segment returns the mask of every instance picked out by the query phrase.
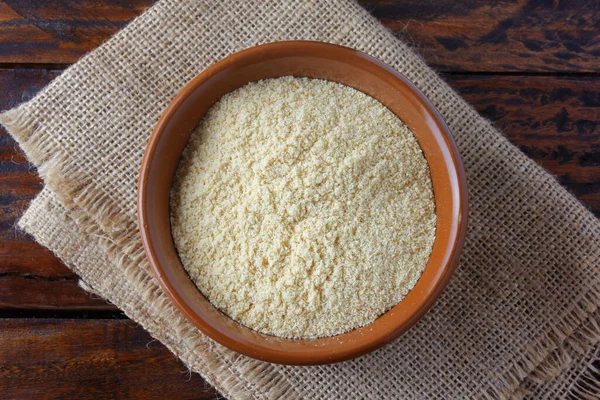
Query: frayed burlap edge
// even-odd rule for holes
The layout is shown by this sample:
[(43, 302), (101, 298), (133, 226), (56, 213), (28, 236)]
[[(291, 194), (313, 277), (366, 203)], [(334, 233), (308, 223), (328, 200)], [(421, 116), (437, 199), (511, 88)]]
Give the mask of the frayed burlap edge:
[(593, 313), (569, 336), (565, 339), (561, 346), (556, 349), (548, 355), (540, 365), (527, 377), (534, 382), (542, 383), (555, 378), (559, 376), (561, 372), (571, 364), (572, 359), (566, 348), (571, 348), (579, 354), (583, 354), (593, 346), (600, 340), (600, 318)]
[[(501, 391), (495, 386), (490, 385), (488, 391), (482, 394), (485, 399), (501, 399), (514, 397), (519, 391), (522, 382), (526, 379), (541, 381), (552, 379), (570, 364), (571, 360), (559, 357), (555, 359), (560, 354), (554, 354), (569, 338), (582, 349), (587, 349), (591, 347), (588, 338), (600, 336), (600, 330), (592, 332), (581, 332), (580, 328), (588, 319), (592, 317), (600, 302), (600, 283), (597, 283), (580, 299), (576, 303), (559, 324), (550, 327), (550, 332), (543, 335), (535, 341), (526, 350), (521, 361), (515, 365), (500, 378), (506, 385), (507, 390)], [(600, 323), (600, 317), (594, 320), (596, 328)], [(561, 356), (563, 353), (559, 351)]]
[[(68, 160), (64, 154), (57, 152), (48, 158), (46, 150), (49, 143), (39, 132), (33, 122), (25, 116), (26, 104), (19, 108), (0, 114), (0, 121), (17, 141), (26, 154), (29, 160), (38, 165), (38, 173), (67, 211), (77, 227), (85, 229), (82, 233), (92, 240), (97, 237), (98, 246), (104, 250), (110, 262), (114, 262), (118, 270), (123, 270), (126, 280), (132, 280), (140, 285), (140, 293), (142, 300), (163, 310), (162, 315), (169, 316), (180, 312), (168, 309), (173, 305), (170, 300), (153, 280), (135, 223), (128, 222), (106, 194), (96, 191), (91, 180), (85, 178)], [(272, 365), (237, 355), (224, 348), (215, 353), (210, 346), (201, 348), (204, 361), (198, 364), (187, 355), (196, 352), (197, 347), (182, 350), (174, 344), (178, 337), (187, 337), (186, 334), (177, 335), (178, 329), (197, 329), (191, 325), (181, 322), (177, 324), (170, 320), (155, 319), (141, 325), (157, 339), (161, 341), (191, 369), (201, 374), (223, 394), (232, 398), (246, 398), (251, 391), (268, 393), (276, 398), (284, 394), (291, 399), (294, 389)], [(131, 293), (122, 294), (117, 290), (111, 297), (101, 296), (123, 310), (128, 317), (140, 321), (145, 321), (131, 304)], [(31, 221), (20, 220), (19, 227), (43, 243), (31, 227)], [(89, 287), (95, 294), (111, 293), (104, 288), (94, 288), (93, 284), (86, 282), (85, 286)], [(237, 359), (233, 363), (222, 357), (226, 353)], [(85, 208), (97, 210), (94, 216), (84, 212)], [(65, 254), (60, 254), (60, 258), (65, 259)], [(211, 341), (212, 346), (221, 346)], [(156, 329), (152, 323), (161, 328)], [(75, 264), (66, 262), (71, 266)]]
[[(120, 255), (114, 243), (93, 229), (81, 233), (81, 243), (90, 243), (101, 251), (106, 263), (113, 263), (117, 268), (111, 268), (102, 287), (96, 287), (92, 282), (93, 278), (82, 274), (81, 286), (86, 290), (107, 300), (119, 307), (128, 317), (136, 321), (156, 339), (161, 342), (191, 370), (200, 374), (224, 396), (234, 399), (247, 399), (279, 398), (294, 399), (299, 398), (295, 388), (288, 383), (283, 375), (274, 370), (274, 365), (258, 361), (235, 353), (225, 348), (198, 332), (196, 328), (182, 316), (145, 268), (135, 267), (136, 262), (146, 262), (144, 258), (134, 258), (124, 255)], [(60, 232), (55, 231), (47, 237), (39, 234), (39, 227), (50, 224), (59, 230), (62, 225), (55, 220), (61, 215), (69, 229), (78, 231), (89, 222), (86, 216), (81, 215), (76, 209), (59, 209), (49, 194), (50, 190), (46, 190), (37, 198), (19, 222), (19, 228), (32, 235), (38, 242), (52, 248), (58, 247), (52, 241), (54, 237), (61, 237)], [(56, 253), (72, 269), (78, 256), (76, 253), (86, 249), (83, 245), (79, 247), (72, 247)], [(186, 341), (180, 338), (190, 338), (191, 329), (196, 340)], [(106, 297), (107, 287), (112, 287), (112, 296)], [(38, 215), (44, 215), (45, 220), (40, 219)], [(42, 213), (36, 212), (40, 210), (46, 211)], [(97, 268), (105, 268), (101, 264)]]
[(598, 378), (600, 375), (600, 369), (593, 364), (600, 362), (600, 355), (596, 355), (588, 363), (579, 381), (575, 382), (570, 392), (570, 396), (575, 399), (592, 400), (597, 400), (600, 396), (600, 379)]
[[(600, 314), (597, 308), (582, 324), (542, 361), (522, 383), (520, 387), (512, 394), (511, 399), (516, 400), (534, 396), (535, 392), (528, 388), (530, 383), (541, 385), (554, 381), (572, 365), (577, 366), (577, 361), (583, 361), (588, 352), (594, 352), (597, 345), (600, 340)], [(567, 392), (554, 392), (554, 394), (563, 396), (570, 395), (576, 398), (583, 398), (580, 394), (582, 388), (597, 397), (600, 395), (600, 387), (597, 378), (593, 375), (597, 369), (593, 366), (593, 362), (599, 355), (593, 354), (590, 361), (580, 370), (579, 379), (572, 382)]]

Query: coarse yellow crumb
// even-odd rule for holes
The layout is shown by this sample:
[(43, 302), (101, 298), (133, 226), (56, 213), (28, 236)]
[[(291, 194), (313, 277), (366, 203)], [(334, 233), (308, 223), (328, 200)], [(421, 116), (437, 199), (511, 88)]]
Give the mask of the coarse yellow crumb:
[(375, 99), (344, 85), (316, 79), (285, 77), (251, 83), (223, 97), (212, 107), (193, 133), (180, 161), (171, 195), (171, 218), (174, 240), (184, 267), (204, 295), (218, 308), (235, 320), (257, 331), (285, 338), (316, 338), (343, 333), (368, 324), (398, 303), (415, 285), (429, 258), (435, 238), (435, 207), (428, 165), (416, 140), (408, 128), (390, 111)]

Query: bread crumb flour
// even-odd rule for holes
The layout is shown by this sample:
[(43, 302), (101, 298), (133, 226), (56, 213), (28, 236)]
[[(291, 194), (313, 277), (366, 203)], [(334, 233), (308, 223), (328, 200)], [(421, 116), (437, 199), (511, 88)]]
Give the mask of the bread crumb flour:
[(435, 206), (428, 165), (413, 134), (393, 113), (375, 99), (347, 86), (317, 79), (286, 77), (250, 83), (223, 97), (209, 110), (192, 135), (180, 161), (171, 194), (171, 224), (176, 247), (185, 269), (201, 291), (213, 305), (235, 320), (257, 331), (285, 338), (317, 338), (343, 333), (370, 323), (399, 302), (416, 284), (429, 258), (435, 238)]

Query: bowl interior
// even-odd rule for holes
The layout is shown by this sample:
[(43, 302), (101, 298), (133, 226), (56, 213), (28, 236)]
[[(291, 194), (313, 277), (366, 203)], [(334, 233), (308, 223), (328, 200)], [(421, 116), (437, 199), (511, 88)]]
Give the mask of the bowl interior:
[[(156, 275), (172, 300), (199, 329), (225, 346), (254, 358), (284, 364), (316, 364), (340, 361), (358, 356), (390, 342), (408, 329), (428, 310), (444, 288), (457, 263), (466, 228), (466, 188), (463, 168), (457, 150), (445, 124), (430, 102), (405, 78), (384, 64), (362, 53), (343, 47), (313, 42), (282, 42), (257, 47), (235, 54), (209, 68), (189, 83), (167, 108), (150, 139), (142, 165), (139, 186), (139, 207), (140, 229), (148, 257)], [(169, 193), (179, 158), (192, 131), (204, 114), (221, 96), (252, 81), (289, 75), (325, 79), (350, 86), (379, 100), (407, 124), (416, 137), (429, 163), (436, 203), (437, 225), (433, 251), (423, 274), (415, 287), (398, 305), (369, 325), (345, 334), (327, 338), (307, 340), (282, 339), (256, 332), (234, 321), (213, 307), (190, 280), (179, 259), (171, 235), (169, 217)]]

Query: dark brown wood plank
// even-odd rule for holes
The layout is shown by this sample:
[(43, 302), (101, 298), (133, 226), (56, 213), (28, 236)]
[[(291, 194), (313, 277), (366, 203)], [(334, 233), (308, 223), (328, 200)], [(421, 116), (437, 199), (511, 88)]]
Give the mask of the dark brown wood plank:
[(161, 344), (153, 340), (142, 328), (127, 320), (78, 320), (2, 319), (0, 323), (0, 391), (2, 398), (13, 399), (39, 398), (86, 399), (127, 398), (162, 399), (170, 398), (185, 399), (216, 399), (219, 395), (199, 375), (189, 373), (184, 365)]
[[(600, 78), (588, 77), (566, 78), (547, 76), (492, 76), (452, 75), (445, 79), (485, 116), (489, 118), (517, 145), (552, 173), (596, 214), (600, 216)], [(91, 297), (77, 286), (76, 277), (48, 251), (17, 230), (14, 225), (29, 202), (41, 188), (40, 181), (16, 144), (4, 131), (0, 130), (0, 308), (10, 309), (57, 310), (112, 309), (102, 301)], [(9, 95), (0, 98), (0, 109), (8, 108), (31, 97), (61, 71), (29, 70), (0, 70), (0, 89)]]
[[(29, 203), (42, 188), (42, 183), (35, 170), (26, 160), (15, 141), (8, 135), (4, 129), (0, 128), (0, 309), (75, 310), (92, 310), (115, 311), (115, 307), (83, 291), (77, 284), (77, 276), (73, 273), (49, 251), (15, 228), (17, 221)], [(32, 97), (58, 75), (61, 71), (31, 70), (0, 70), (0, 91), (5, 94), (0, 99), (0, 110), (8, 109)]]
[(36, 276), (31, 277), (20, 274), (16, 276), (2, 275), (0, 282), (0, 310), (58, 310), (65, 311), (90, 310), (113, 311), (117, 309), (98, 297), (90, 295), (77, 286), (77, 280), (71, 277), (63, 278), (50, 278)]
[(84, 54), (98, 46), (155, 2), (155, 0), (90, 0), (86, 1), (68, 0), (41, 1), (37, 0), (6, 0), (0, 3), (0, 63), (73, 63)]
[(572, 72), (600, 72), (600, 2), (596, 0), (511, 0), (489, 1), (464, 0), (454, 1), (423, 0), (360, 0), (358, 1), (385, 25), (420, 53), (430, 65), (441, 71), (549, 71)]
[(484, 116), (488, 118), (516, 145), (550, 172), (595, 214), (600, 217), (600, 78), (504, 76), (449, 76), (445, 79), (471, 104)]
[[(447, 1), (431, 0), (359, 0), (360, 4), (417, 50), (432, 66), (442, 71), (525, 71), (600, 72), (600, 0), (505, 0), (490, 2), (470, 0)], [(40, 1), (36, 0), (6, 0), (0, 4), (0, 63), (72, 63), (104, 41), (152, 4), (155, 0), (89, 0), (85, 1), (69, 0)]]

